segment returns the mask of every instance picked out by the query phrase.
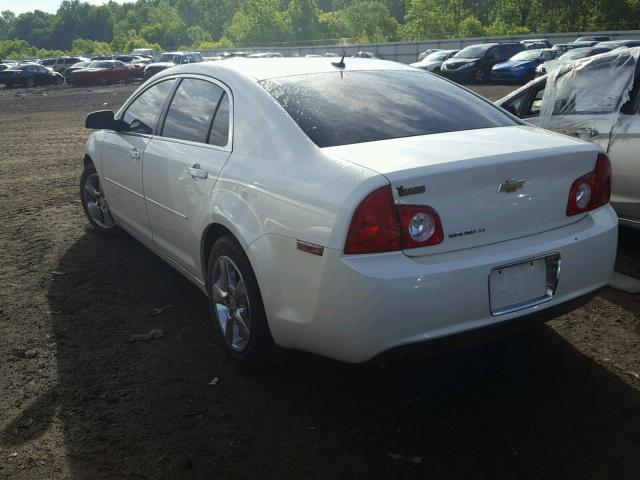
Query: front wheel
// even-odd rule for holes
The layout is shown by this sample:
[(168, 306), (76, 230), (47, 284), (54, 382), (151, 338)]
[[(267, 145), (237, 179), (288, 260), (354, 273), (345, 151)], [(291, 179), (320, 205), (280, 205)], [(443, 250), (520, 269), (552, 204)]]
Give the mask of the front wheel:
[(239, 362), (248, 365), (268, 364), (275, 359), (276, 348), (270, 333), (258, 284), (248, 259), (238, 242), (231, 236), (225, 236), (215, 242), (210, 254), (208, 265), (208, 289), (211, 312), (225, 349), (230, 356)]
[(484, 70), (480, 69), (479, 69), (475, 71), (474, 80), (478, 83), (484, 83), (487, 79), (487, 75)]
[(111, 214), (107, 203), (104, 194), (98, 174), (94, 166), (90, 164), (85, 167), (81, 176), (80, 185), (80, 196), (83, 209), (89, 221), (95, 230), (104, 234), (113, 234), (117, 232), (117, 226)]

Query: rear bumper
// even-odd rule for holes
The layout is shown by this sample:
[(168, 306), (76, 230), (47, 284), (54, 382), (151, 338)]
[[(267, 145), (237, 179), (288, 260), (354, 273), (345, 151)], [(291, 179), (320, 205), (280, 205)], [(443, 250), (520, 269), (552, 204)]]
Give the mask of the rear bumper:
[(590, 301), (602, 291), (605, 287), (600, 287), (586, 294), (563, 303), (513, 319), (495, 323), (480, 327), (461, 333), (401, 346), (388, 350), (377, 356), (375, 360), (383, 360), (403, 358), (420, 358), (438, 355), (493, 341), (523, 332), (568, 313), (584, 305)]
[[(322, 257), (296, 251), (294, 239), (266, 235), (250, 246), (248, 253), (257, 275), (274, 340), (283, 347), (303, 350), (347, 362), (364, 362), (395, 348), (440, 339), (514, 321), (523, 317), (541, 315), (548, 319), (572, 309), (585, 297), (607, 284), (613, 271), (617, 241), (617, 216), (608, 204), (568, 226), (522, 238), (464, 250), (409, 258), (401, 252), (370, 255), (345, 256), (339, 251), (326, 248)], [(491, 316), (488, 281), (492, 268), (555, 253), (560, 254), (562, 262), (558, 285), (552, 300), (499, 316)]]

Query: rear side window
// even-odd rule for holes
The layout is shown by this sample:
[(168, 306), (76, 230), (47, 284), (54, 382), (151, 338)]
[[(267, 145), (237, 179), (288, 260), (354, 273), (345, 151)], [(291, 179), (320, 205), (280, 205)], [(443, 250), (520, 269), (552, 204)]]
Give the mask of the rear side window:
[(222, 88), (212, 83), (196, 79), (184, 79), (178, 88), (169, 108), (161, 136), (203, 143), (207, 143), (212, 120), (220, 99), (224, 92)]
[(148, 134), (152, 134), (154, 130), (168, 95), (170, 94), (175, 83), (175, 79), (171, 79), (157, 84), (148, 89), (135, 99), (129, 106), (122, 117), (130, 126), (129, 132)]
[(455, 131), (517, 125), (516, 121), (488, 102), (445, 80), (419, 71), (340, 71), (263, 80), (261, 84), (280, 104), (313, 142), (320, 147), (325, 147)]
[(223, 92), (223, 96), (220, 101), (215, 116), (210, 135), (209, 142), (210, 144), (218, 146), (226, 146), (228, 143), (230, 119), (229, 112), (230, 109), (229, 98), (227, 94)]

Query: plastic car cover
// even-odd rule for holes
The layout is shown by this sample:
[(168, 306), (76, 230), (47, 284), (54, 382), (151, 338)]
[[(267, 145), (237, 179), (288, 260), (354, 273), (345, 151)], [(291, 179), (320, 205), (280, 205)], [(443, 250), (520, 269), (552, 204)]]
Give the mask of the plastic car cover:
[(543, 98), (540, 107), (539, 127), (561, 132), (588, 130), (593, 122), (594, 115), (597, 115), (601, 131), (611, 131), (618, 120), (621, 108), (630, 99), (630, 92), (633, 86), (637, 63), (640, 56), (640, 48), (621, 48), (603, 54), (570, 62), (552, 62), (546, 65), (548, 76)]

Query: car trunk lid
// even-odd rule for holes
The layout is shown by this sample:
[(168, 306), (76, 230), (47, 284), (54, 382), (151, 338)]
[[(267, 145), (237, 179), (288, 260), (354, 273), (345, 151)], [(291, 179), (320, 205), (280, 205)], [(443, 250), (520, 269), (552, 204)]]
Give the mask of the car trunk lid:
[(404, 251), (408, 256), (415, 256), (471, 248), (526, 236), (561, 227), (579, 220), (582, 216), (566, 217), (566, 209), (570, 187), (577, 178), (594, 169), (598, 150), (592, 145), (531, 127), (518, 126), (454, 132), (324, 148), (326, 154), (344, 159), (379, 172), (389, 180), (397, 204), (432, 206), (440, 215), (444, 232), (444, 240), (441, 244)]

